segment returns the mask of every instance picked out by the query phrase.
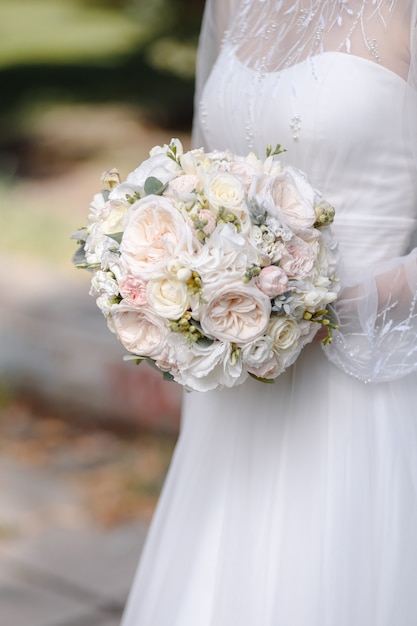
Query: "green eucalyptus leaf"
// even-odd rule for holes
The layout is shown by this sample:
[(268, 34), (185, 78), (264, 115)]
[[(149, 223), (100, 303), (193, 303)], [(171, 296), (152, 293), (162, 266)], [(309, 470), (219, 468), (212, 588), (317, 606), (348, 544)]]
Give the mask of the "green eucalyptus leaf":
[(168, 372), (163, 372), (163, 379), (170, 382), (174, 381), (174, 376)]
[(205, 336), (200, 336), (202, 337), (199, 337), (196, 343), (200, 346), (203, 347), (207, 347), (211, 346), (214, 342), (214, 340), (209, 338)]
[(84, 245), (81, 245), (76, 251), (73, 256), (72, 259), (72, 263), (77, 267), (86, 268), (88, 265), (86, 258), (84, 247)]
[(106, 236), (107, 236), (115, 241), (119, 244), (121, 243), (123, 235), (123, 232), (119, 232), (117, 233), (113, 233), (111, 234), (107, 233)]
[(144, 190), (146, 195), (161, 195), (168, 185), (163, 183), (155, 177), (151, 176), (146, 179), (144, 186)]

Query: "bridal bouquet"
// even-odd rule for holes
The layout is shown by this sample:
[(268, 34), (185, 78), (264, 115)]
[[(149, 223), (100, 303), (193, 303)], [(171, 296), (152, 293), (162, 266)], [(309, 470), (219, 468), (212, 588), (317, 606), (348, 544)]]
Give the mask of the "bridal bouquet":
[(74, 234), (81, 246), (73, 258), (76, 266), (92, 270), (91, 292), (110, 326), (134, 361), (147, 360), (166, 376), (190, 389), (202, 391), (241, 384), (249, 375), (264, 381), (272, 381), (294, 362), (305, 344), (311, 341), (321, 326), (329, 330), (324, 341), (329, 341), (334, 323), (329, 305), (337, 297), (336, 257), (329, 227), (335, 211), (309, 183), (303, 173), (282, 163), (278, 158), (280, 147), (267, 149), (267, 159), (261, 160), (252, 153), (245, 157), (218, 151), (206, 153), (201, 149), (184, 152), (180, 141), (174, 138), (168, 145), (154, 147), (145, 161), (121, 183), (117, 170), (106, 172), (103, 178), (109, 189), (96, 195), (91, 204), (87, 227)]

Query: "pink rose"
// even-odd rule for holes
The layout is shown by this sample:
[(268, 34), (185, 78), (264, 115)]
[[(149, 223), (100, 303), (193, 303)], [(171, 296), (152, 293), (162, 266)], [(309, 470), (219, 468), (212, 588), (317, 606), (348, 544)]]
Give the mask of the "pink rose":
[(313, 269), (315, 260), (314, 252), (311, 246), (300, 238), (298, 237), (293, 237), (290, 241), (286, 242), (285, 247), (283, 248), (280, 266), (288, 276), (291, 279), (302, 279), (309, 275)]
[(114, 331), (125, 348), (130, 352), (138, 356), (147, 357), (157, 360), (166, 358), (167, 352), (167, 339), (169, 332), (165, 325), (165, 322), (156, 316), (154, 312), (145, 307), (138, 309), (134, 309), (120, 305), (111, 309), (111, 320), (113, 324)]
[(273, 298), (286, 292), (289, 288), (289, 281), (285, 272), (279, 267), (272, 265), (262, 268), (257, 281), (258, 288), (269, 297)]
[(244, 345), (257, 339), (266, 332), (269, 321), (271, 306), (269, 298), (254, 286), (244, 285), (240, 282), (228, 285), (215, 292), (214, 296), (206, 305), (202, 306), (200, 320), (204, 333), (217, 338), (222, 341), (235, 343), (239, 345)]
[(167, 198), (168, 197), (173, 194), (175, 195), (188, 194), (192, 193), (196, 188), (199, 182), (198, 176), (192, 175), (182, 175), (170, 181), (169, 185), (164, 194)]
[(147, 301), (146, 296), (146, 283), (138, 278), (129, 275), (122, 279), (119, 285), (120, 294), (127, 304), (139, 307), (145, 305)]
[(179, 212), (175, 209), (167, 198), (150, 195), (135, 203), (130, 209), (127, 223), (120, 246), (121, 261), (127, 269), (128, 273), (147, 280), (157, 272), (165, 269), (168, 261), (176, 257), (182, 252), (191, 249), (192, 234), (190, 229)]

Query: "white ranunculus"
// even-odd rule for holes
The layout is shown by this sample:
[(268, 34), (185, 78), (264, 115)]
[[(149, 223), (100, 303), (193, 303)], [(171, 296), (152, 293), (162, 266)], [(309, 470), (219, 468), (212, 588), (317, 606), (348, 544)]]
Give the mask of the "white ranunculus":
[(169, 261), (176, 257), (181, 253), (191, 249), (192, 241), (192, 232), (180, 214), (171, 204), (167, 198), (150, 195), (131, 206), (120, 248), (121, 259), (129, 274), (147, 280), (157, 272), (163, 271)]
[(200, 308), (200, 322), (205, 334), (216, 337), (222, 341), (230, 342), (243, 346), (261, 337), (267, 330), (271, 308), (270, 299), (255, 286), (241, 281), (226, 283), (222, 288), (213, 293), (213, 297)]
[(158, 315), (164, 318), (176, 320), (180, 318), (189, 307), (189, 302), (188, 291), (186, 283), (169, 275), (149, 280), (146, 289), (146, 296), (148, 304), (154, 311)]
[(167, 340), (169, 333), (164, 321), (156, 315), (149, 307), (132, 308), (122, 304), (112, 307), (111, 312), (111, 317), (114, 330), (124, 347), (133, 354), (154, 359), (164, 359), (167, 351)]

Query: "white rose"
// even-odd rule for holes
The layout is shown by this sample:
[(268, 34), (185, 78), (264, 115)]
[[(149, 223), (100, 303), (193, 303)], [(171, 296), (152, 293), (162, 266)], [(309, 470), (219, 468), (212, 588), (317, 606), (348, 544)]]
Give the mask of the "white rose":
[(139, 201), (131, 207), (120, 247), (121, 259), (128, 273), (146, 280), (159, 271), (163, 270), (169, 261), (178, 256), (180, 252), (191, 250), (192, 233), (179, 212), (175, 209), (167, 199), (163, 197), (150, 195)]
[(277, 377), (284, 369), (284, 363), (274, 355), (272, 357), (263, 363), (256, 366), (248, 367), (248, 372), (259, 378), (266, 379), (273, 379)]
[(227, 284), (216, 292), (211, 300), (201, 307), (200, 316), (200, 322), (205, 334), (215, 337), (223, 341), (236, 343), (241, 346), (258, 339), (265, 333), (268, 325), (271, 308), (270, 299), (255, 286), (236, 281), (235, 283)]
[(248, 344), (242, 348), (242, 361), (247, 368), (258, 368), (263, 364), (269, 361), (273, 356), (273, 342), (271, 336), (263, 336), (258, 339)]
[(254, 162), (249, 160), (236, 157), (236, 160), (232, 161), (228, 165), (227, 171), (237, 177), (245, 187), (246, 191), (248, 191), (253, 183), (253, 179), (260, 175), (260, 167), (255, 167), (261, 162)]
[(291, 227), (297, 229), (305, 229), (310, 227), (315, 223), (316, 217), (314, 207), (315, 192), (312, 186), (308, 182), (304, 175), (292, 168), (287, 167), (281, 176), (276, 177), (271, 187), (271, 194), (274, 200), (279, 206), (282, 213)]
[(183, 265), (190, 268), (201, 276), (205, 290), (202, 297), (207, 298), (221, 286), (235, 280), (240, 281), (248, 266), (257, 259), (257, 252), (250, 247), (244, 237), (237, 233), (234, 227), (230, 224), (218, 226), (200, 249), (198, 253), (181, 255), (180, 259)]
[(217, 172), (206, 180), (204, 187), (205, 194), (210, 206), (218, 213), (221, 207), (231, 212), (239, 217), (246, 211), (243, 205), (245, 197), (245, 189), (241, 181), (235, 176), (226, 172)]
[(299, 324), (293, 319), (281, 316), (272, 316), (268, 328), (267, 334), (272, 338), (274, 351), (278, 353), (283, 351), (290, 352), (296, 349), (300, 335), (300, 331)]
[(175, 320), (180, 318), (189, 307), (189, 302), (188, 291), (186, 283), (171, 276), (165, 276), (158, 278), (149, 280), (146, 289), (146, 296), (149, 306), (161, 317)]
[(111, 317), (113, 324), (114, 330), (124, 347), (130, 352), (136, 355), (144, 357), (148, 357), (155, 360), (164, 358), (167, 350), (167, 339), (169, 332), (163, 320), (155, 315), (154, 311), (145, 306), (138, 309), (133, 309), (124, 305), (118, 305), (111, 308)]
[(174, 160), (163, 153), (156, 153), (148, 159), (142, 162), (140, 166), (127, 175), (126, 182), (136, 186), (143, 187), (147, 178), (154, 177), (161, 181), (163, 184), (167, 183), (182, 172), (182, 168)]
[(232, 359), (232, 349), (229, 344), (217, 341), (213, 342), (210, 346), (201, 346), (197, 343), (190, 345), (185, 338), (177, 334), (171, 334), (168, 340), (171, 352), (176, 355), (175, 372), (172, 372), (176, 381), (190, 389), (203, 392), (222, 387), (232, 387), (242, 383), (247, 377), (247, 373), (243, 370), (241, 359)]

